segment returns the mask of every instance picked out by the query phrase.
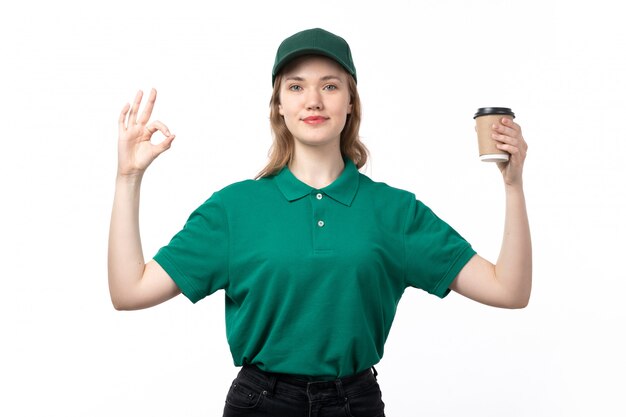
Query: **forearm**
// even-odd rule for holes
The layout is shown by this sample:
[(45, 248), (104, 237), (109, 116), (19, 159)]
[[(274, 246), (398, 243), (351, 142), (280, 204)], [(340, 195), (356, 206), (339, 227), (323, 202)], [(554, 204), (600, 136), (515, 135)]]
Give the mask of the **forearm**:
[(145, 264), (141, 242), (139, 226), (139, 211), (141, 176), (131, 177), (117, 176), (116, 185), (109, 233), (108, 254), (108, 278), (111, 300), (116, 308), (120, 308), (124, 299), (128, 297), (140, 280), (144, 272)]
[(495, 268), (496, 278), (510, 295), (512, 304), (521, 307), (527, 305), (531, 293), (532, 277), (532, 250), (530, 230), (523, 188), (521, 184), (514, 186), (506, 186), (506, 207), (504, 232), (501, 250)]

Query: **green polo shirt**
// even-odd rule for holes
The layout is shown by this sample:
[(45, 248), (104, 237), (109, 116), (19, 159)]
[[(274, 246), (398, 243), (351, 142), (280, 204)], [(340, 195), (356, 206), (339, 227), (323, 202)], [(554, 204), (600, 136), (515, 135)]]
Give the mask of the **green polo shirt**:
[(417, 287), (440, 297), (447, 295), (449, 286), (461, 269), (475, 253), (469, 244), (454, 230), (408, 192), (372, 180), (358, 171), (352, 162), (346, 160), (346, 166), (339, 178), (324, 189), (315, 189), (300, 181), (286, 167), (276, 176), (236, 183), (216, 192), (190, 216), (184, 227), (154, 258), (178, 285), (184, 295), (194, 303), (220, 289), (225, 290), (226, 328), (228, 342), (236, 365), (255, 364), (266, 371), (332, 378), (354, 374), (379, 362), (400, 299), (407, 286)]

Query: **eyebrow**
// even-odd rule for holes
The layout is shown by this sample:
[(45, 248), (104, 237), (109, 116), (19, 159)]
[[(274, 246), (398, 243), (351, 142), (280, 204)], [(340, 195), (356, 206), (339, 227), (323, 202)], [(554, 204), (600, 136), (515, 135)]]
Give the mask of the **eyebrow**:
[[(333, 75), (327, 75), (320, 78), (321, 81), (336, 80), (340, 82), (343, 82), (340, 77)], [(289, 81), (291, 80), (300, 82), (305, 81), (305, 79), (299, 76), (288, 76), (290, 77), (285, 77), (285, 81)]]

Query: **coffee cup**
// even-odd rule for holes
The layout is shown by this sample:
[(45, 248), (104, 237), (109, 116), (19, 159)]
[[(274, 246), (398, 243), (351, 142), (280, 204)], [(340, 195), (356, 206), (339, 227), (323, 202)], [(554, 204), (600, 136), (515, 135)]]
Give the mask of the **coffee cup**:
[(493, 132), (492, 125), (498, 124), (503, 117), (514, 119), (515, 115), (510, 108), (498, 107), (486, 107), (478, 109), (474, 116), (476, 123), (476, 130), (478, 138), (479, 154), (480, 160), (484, 162), (505, 162), (509, 160), (509, 154), (497, 148), (497, 141), (491, 137)]

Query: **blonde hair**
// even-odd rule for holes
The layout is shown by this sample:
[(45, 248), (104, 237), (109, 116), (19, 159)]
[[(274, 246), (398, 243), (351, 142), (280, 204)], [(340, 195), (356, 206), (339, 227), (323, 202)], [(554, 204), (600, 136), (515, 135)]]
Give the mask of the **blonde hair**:
[[(279, 112), (280, 96), (280, 90), (282, 82), (282, 75), (279, 75), (274, 85), (270, 103), (270, 121), (273, 137), (273, 142), (268, 155), (269, 159), (268, 163), (259, 173), (256, 178), (257, 179), (274, 175), (290, 162), (293, 157), (295, 148), (293, 136), (288, 129), (282, 116)], [(361, 118), (361, 105), (356, 83), (353, 77), (348, 74), (348, 85), (352, 107), (351, 113), (347, 115), (346, 123), (340, 135), (340, 149), (343, 157), (352, 160), (358, 169), (364, 166), (368, 157), (368, 150), (360, 140), (359, 133)]]

